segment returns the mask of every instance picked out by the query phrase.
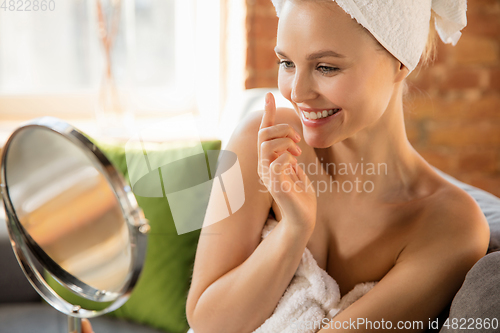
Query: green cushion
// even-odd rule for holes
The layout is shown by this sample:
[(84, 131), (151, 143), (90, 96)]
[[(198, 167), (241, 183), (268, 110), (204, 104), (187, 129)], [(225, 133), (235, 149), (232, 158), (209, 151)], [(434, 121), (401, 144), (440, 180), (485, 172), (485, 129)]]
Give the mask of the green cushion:
[[(200, 229), (178, 235), (173, 221), (172, 213), (166, 197), (143, 197), (135, 194), (138, 203), (151, 225), (151, 230), (148, 237), (148, 244), (145, 262), (141, 276), (129, 300), (120, 308), (110, 314), (110, 315), (126, 319), (158, 328), (170, 333), (185, 333), (189, 329), (185, 312), (186, 301), (191, 279), (196, 249), (200, 233)], [(123, 174), (130, 186), (124, 145), (103, 143), (89, 138), (99, 147), (117, 169)], [(61, 293), (65, 295), (66, 299), (74, 304), (79, 304), (86, 308), (97, 309), (95, 302), (79, 299), (52, 280), (51, 285)], [(205, 152), (209, 150), (220, 150), (222, 143), (218, 140), (202, 142), (202, 147)], [(169, 154), (179, 154), (179, 147), (169, 149), (162, 145), (162, 149)], [(178, 172), (185, 170), (180, 162)], [(143, 154), (142, 150), (138, 149), (132, 153)]]

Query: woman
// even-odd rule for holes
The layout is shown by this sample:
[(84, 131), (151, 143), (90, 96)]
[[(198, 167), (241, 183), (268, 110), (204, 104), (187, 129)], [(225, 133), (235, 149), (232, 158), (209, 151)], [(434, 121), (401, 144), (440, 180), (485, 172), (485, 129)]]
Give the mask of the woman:
[[(385, 48), (334, 1), (286, 0), (280, 8), (276, 52), (280, 63), (278, 84), (280, 91), (293, 105), (294, 109), (276, 108), (272, 94), (267, 94), (265, 111), (249, 114), (235, 131), (226, 148), (238, 155), (244, 183), (245, 203), (239, 210), (220, 222), (204, 227), (199, 240), (192, 281), (186, 308), (188, 322), (195, 333), (226, 332), (253, 332), (270, 317), (294, 275), (306, 246), (320, 266), (338, 283), (342, 297), (361, 282), (379, 281), (372, 289), (332, 320), (343, 322), (360, 318), (373, 322), (391, 321), (394, 329), (398, 321), (423, 321), (424, 327), (413, 327), (407, 331), (425, 331), (429, 320), (434, 318), (449, 304), (460, 287), (468, 271), (486, 252), (489, 240), (489, 229), (481, 210), (469, 195), (440, 177), (408, 142), (403, 121), (403, 97), (406, 77), (411, 70)], [(279, 223), (265, 239), (261, 240), (261, 232), (271, 211)], [(373, 330), (361, 326), (359, 331), (368, 332)], [(348, 326), (335, 331), (349, 331)], [(320, 332), (331, 331), (324, 327)]]
[[(333, 319), (339, 321), (360, 318), (375, 321), (422, 321), (427, 325), (449, 304), (460, 287), (468, 270), (486, 253), (489, 240), (488, 224), (475, 201), (463, 191), (442, 179), (408, 142), (403, 121), (403, 89), (409, 69), (378, 43), (376, 39), (333, 1), (316, 1), (286, 0), (281, 10), (278, 26), (276, 53), (280, 63), (278, 83), (280, 91), (293, 105), (294, 109), (275, 109), (273, 97), (268, 93), (265, 111), (250, 114), (235, 131), (226, 148), (237, 154), (242, 170), (245, 189), (245, 202), (242, 208), (226, 219), (203, 229), (198, 246), (192, 282), (187, 303), (187, 318), (194, 332), (251, 332), (259, 327), (272, 313), (292, 278), (306, 246), (320, 265), (337, 281), (343, 296), (360, 282), (379, 281), (369, 292)], [(388, 171), (374, 174), (341, 174), (328, 167), (343, 163), (352, 166), (385, 163)], [(316, 186), (307, 192), (308, 184), (330, 183), (331, 179), (346, 183), (366, 185), (363, 190), (335, 189), (319, 192)], [(262, 243), (260, 236), (270, 208), (280, 223)], [(339, 109), (337, 113), (318, 121), (311, 112), (316, 112)], [(308, 172), (308, 167), (313, 165), (326, 172)]]

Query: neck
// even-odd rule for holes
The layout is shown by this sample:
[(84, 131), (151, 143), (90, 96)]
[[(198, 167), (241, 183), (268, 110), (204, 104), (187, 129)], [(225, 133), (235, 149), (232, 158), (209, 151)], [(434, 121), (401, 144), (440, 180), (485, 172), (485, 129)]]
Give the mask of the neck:
[(386, 201), (401, 200), (407, 200), (413, 196), (414, 180), (421, 160), (407, 139), (404, 122), (403, 111), (402, 94), (393, 94), (397, 96), (391, 100), (386, 111), (375, 123), (367, 127), (350, 137), (327, 148), (321, 149), (315, 149), (319, 160), (325, 171), (331, 175), (334, 181), (338, 181), (337, 187), (340, 193), (355, 197), (363, 197), (368, 196)]

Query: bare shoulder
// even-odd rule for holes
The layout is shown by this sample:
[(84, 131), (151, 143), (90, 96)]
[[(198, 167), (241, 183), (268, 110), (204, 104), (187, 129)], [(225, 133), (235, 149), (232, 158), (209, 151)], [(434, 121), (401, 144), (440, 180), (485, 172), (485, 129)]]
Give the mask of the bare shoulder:
[[(486, 252), (489, 240), (489, 228), (488, 223), (484, 215), (476, 201), (464, 190), (446, 181), (434, 195), (432, 202), (429, 206), (429, 221), (435, 221), (435, 223), (430, 222), (436, 232), (450, 230), (450, 235), (456, 236), (456, 238), (451, 238), (449, 242), (457, 242), (466, 241), (466, 243), (474, 244), (482, 248), (481, 252)], [(443, 229), (439, 226), (441, 221)]]
[(425, 253), (430, 256), (435, 256), (437, 263), (441, 260), (449, 260), (456, 261), (459, 266), (466, 270), (470, 269), (474, 263), (486, 254), (489, 242), (490, 235), (488, 223), (478, 204), (467, 192), (440, 177), (437, 189), (425, 201), (418, 218), (419, 225), (413, 239), (406, 249), (408, 255), (414, 255), (418, 252)]
[[(489, 230), (483, 214), (473, 199), (465, 192), (453, 185), (430, 175), (435, 189), (429, 195), (410, 203), (410, 205), (419, 205), (414, 212), (416, 216), (406, 223), (412, 230), (407, 239), (406, 245), (401, 251), (395, 264), (383, 278), (366, 294), (336, 317), (338, 321), (362, 317), (372, 321), (384, 319), (393, 323), (400, 321), (424, 322), (430, 318), (435, 318), (452, 300), (464, 282), (466, 274), (477, 261), (486, 254), (489, 238)], [(423, 183), (427, 179), (418, 179)]]

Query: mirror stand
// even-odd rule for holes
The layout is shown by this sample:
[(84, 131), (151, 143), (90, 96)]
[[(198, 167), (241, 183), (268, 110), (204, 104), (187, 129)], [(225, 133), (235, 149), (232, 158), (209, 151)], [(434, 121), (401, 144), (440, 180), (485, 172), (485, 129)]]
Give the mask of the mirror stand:
[[(3, 148), (0, 166), (0, 188), (6, 214), (8, 232), (15, 255), (29, 282), (48, 304), (67, 315), (68, 333), (81, 333), (81, 319), (96, 317), (115, 310), (125, 303), (129, 297), (142, 269), (149, 225), (130, 188), (123, 177), (100, 150), (82, 133), (64, 121), (50, 116), (35, 119), (14, 131)], [(88, 309), (84, 303), (77, 305), (68, 301), (50, 285), (49, 276), (75, 296), (105, 305), (104, 309)]]
[(81, 333), (81, 318), (73, 317), (69, 315), (68, 316), (68, 333)]

